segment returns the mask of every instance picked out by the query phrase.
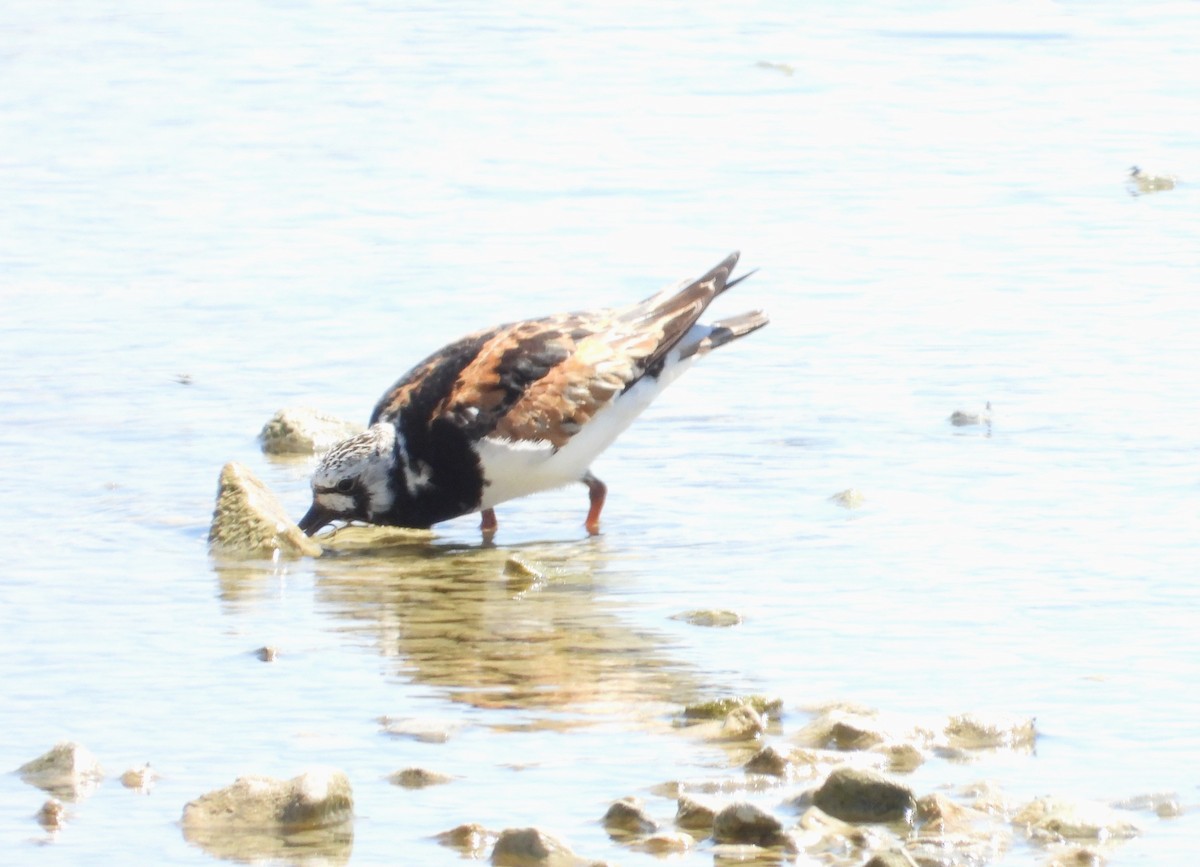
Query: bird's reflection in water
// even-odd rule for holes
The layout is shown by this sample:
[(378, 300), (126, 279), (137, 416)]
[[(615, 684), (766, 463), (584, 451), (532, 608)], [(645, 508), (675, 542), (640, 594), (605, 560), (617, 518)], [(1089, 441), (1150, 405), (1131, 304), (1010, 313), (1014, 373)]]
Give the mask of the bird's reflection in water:
[(384, 655), (395, 659), (397, 673), (416, 682), (442, 688), (449, 698), (483, 708), (562, 710), (625, 715), (662, 714), (664, 704), (675, 706), (693, 700), (699, 690), (691, 671), (668, 655), (661, 637), (635, 630), (621, 614), (622, 605), (604, 590), (609, 556), (602, 538), (504, 548), (462, 548), (435, 544), (428, 534), (397, 534), (386, 547), (354, 551), (349, 539), (342, 538), (343, 553), (316, 561), (318, 600), (339, 619), (374, 637)]

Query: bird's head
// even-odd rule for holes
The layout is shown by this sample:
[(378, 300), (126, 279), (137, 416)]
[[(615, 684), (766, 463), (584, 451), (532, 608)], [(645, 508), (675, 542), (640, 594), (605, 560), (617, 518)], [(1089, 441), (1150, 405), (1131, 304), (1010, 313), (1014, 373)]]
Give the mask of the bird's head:
[(396, 460), (395, 451), (396, 434), (393, 426), (385, 423), (375, 425), (333, 447), (321, 460), (312, 477), (313, 503), (297, 525), (309, 536), (334, 521), (362, 521), (374, 523), (392, 507), (394, 498), (390, 480)]

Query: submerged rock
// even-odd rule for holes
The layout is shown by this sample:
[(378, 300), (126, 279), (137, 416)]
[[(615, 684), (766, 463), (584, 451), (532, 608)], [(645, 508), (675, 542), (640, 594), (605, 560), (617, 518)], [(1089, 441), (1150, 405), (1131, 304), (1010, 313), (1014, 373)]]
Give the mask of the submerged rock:
[(916, 804), (912, 791), (905, 786), (873, 771), (840, 766), (834, 770), (813, 796), (813, 802), (819, 809), (833, 817), (849, 822), (882, 822), (911, 821)]
[(726, 715), (721, 728), (721, 737), (727, 740), (742, 741), (756, 739), (766, 731), (766, 721), (762, 715), (750, 705), (741, 705), (733, 709)]
[(902, 849), (891, 849), (886, 851), (874, 853), (863, 867), (918, 867), (917, 862), (906, 852)]
[(782, 700), (772, 699), (759, 695), (751, 695), (743, 697), (729, 697), (688, 705), (684, 708), (683, 715), (686, 720), (724, 720), (732, 710), (744, 706), (748, 706), (765, 717), (778, 717), (782, 709)]
[(1125, 819), (1106, 806), (1095, 804), (1082, 804), (1056, 798), (1039, 798), (1026, 805), (1013, 819), (1014, 824), (1025, 829), (1029, 836), (1042, 842), (1081, 841), (1092, 841), (1103, 842), (1114, 839), (1128, 839), (1138, 835), (1141, 831), (1136, 824)]
[(948, 745), (952, 748), (971, 750), (1007, 748), (1017, 750), (1032, 751), (1036, 743), (1035, 719), (1026, 717), (1010, 716), (983, 717), (973, 714), (962, 714), (948, 718), (944, 732)]
[(388, 777), (389, 782), (400, 787), (412, 789), (418, 789), (452, 782), (453, 778), (447, 775), (416, 767), (412, 767), (395, 772)]
[(216, 553), (237, 558), (259, 558), (317, 556), (321, 555), (321, 547), (301, 531), (288, 515), (273, 493), (246, 467), (240, 463), (230, 462), (222, 469), (209, 537), (210, 548)]
[(642, 836), (652, 834), (658, 830), (658, 823), (647, 814), (640, 799), (629, 797), (617, 801), (610, 805), (603, 818), (603, 823), (610, 836), (619, 837)]
[(790, 757), (782, 753), (773, 746), (766, 746), (748, 760), (743, 769), (748, 772), (778, 777), (783, 777), (787, 776), (792, 767), (792, 761)]
[(41, 807), (35, 817), (39, 824), (49, 832), (60, 830), (66, 823), (66, 809), (63, 803), (56, 798), (50, 798)]
[(492, 847), (499, 835), (476, 823), (462, 824), (447, 831), (438, 834), (434, 837), (441, 845), (456, 849), (466, 857), (476, 860), (483, 858), (488, 849)]
[(94, 791), (103, 777), (103, 771), (95, 757), (83, 745), (70, 741), (61, 741), (53, 746), (49, 751), (18, 768), (17, 772), (25, 782), (59, 797), (69, 800), (78, 800)]
[(844, 508), (851, 509), (861, 508), (867, 500), (862, 492), (854, 488), (849, 488), (830, 496), (829, 501)]
[(743, 622), (742, 616), (734, 611), (719, 609), (694, 609), (673, 615), (670, 619), (686, 622), (692, 625), (703, 627), (726, 628), (739, 625)]
[(688, 795), (679, 795), (677, 802), (677, 810), (675, 822), (678, 826), (690, 831), (711, 832), (717, 811), (715, 805), (698, 800)]
[(182, 819), (185, 832), (209, 829), (260, 829), (290, 832), (316, 830), (333, 827), (351, 821), (353, 813), (353, 796), (349, 781), (344, 773), (330, 769), (313, 769), (287, 781), (261, 776), (240, 777), (231, 785), (204, 795), (185, 806)]
[(146, 792), (150, 790), (158, 779), (157, 774), (147, 762), (141, 767), (129, 769), (122, 774), (120, 780), (122, 785), (128, 788)]
[(633, 841), (630, 845), (634, 848), (656, 855), (667, 855), (685, 852), (691, 849), (695, 844), (695, 839), (685, 832), (660, 832), (652, 835), (641, 840)]
[(491, 863), (497, 867), (576, 867), (585, 862), (573, 853), (565, 843), (537, 828), (507, 829), (501, 832), (492, 850)]
[(259, 776), (240, 777), (228, 787), (210, 792), (187, 804), (183, 809), (182, 824), (185, 839), (216, 857), (244, 862), (271, 861), (302, 863), (311, 860), (326, 864), (343, 864), (349, 861), (353, 843), (353, 797), (349, 781), (343, 772), (330, 769), (313, 769), (287, 781)]
[(311, 455), (326, 451), (334, 445), (362, 431), (362, 426), (306, 407), (280, 409), (265, 425), (259, 435), (260, 444), (265, 453), (279, 455)]
[(783, 843), (783, 826), (779, 819), (753, 804), (746, 802), (737, 802), (726, 806), (714, 817), (712, 835), (716, 843), (745, 843), (763, 846), (779, 845)]

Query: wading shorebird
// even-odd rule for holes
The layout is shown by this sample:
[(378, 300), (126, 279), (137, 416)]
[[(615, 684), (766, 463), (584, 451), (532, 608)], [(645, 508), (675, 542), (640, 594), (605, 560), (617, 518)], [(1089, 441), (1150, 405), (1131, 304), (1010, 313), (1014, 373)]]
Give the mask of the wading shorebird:
[(627, 307), (556, 315), (502, 325), (475, 332), (435, 352), (398, 380), (375, 405), (367, 430), (334, 446), (319, 462), (312, 479), (313, 503), (298, 525), (309, 536), (336, 520), (419, 528), (480, 510), (482, 532), (489, 539), (498, 527), (493, 507), (506, 501), (580, 481), (588, 488), (590, 506), (584, 526), (598, 534), (607, 487), (590, 472), (590, 465), (666, 386), (703, 354), (767, 325), (768, 317), (758, 310), (704, 325), (697, 321), (714, 298), (751, 274), (729, 279), (740, 254), (734, 253), (701, 277)]

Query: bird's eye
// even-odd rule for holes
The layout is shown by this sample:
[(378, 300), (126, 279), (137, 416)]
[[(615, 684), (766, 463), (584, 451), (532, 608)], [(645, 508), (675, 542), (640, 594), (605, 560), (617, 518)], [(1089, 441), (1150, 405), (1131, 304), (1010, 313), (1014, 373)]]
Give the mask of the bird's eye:
[(336, 490), (341, 493), (350, 493), (354, 487), (354, 479), (347, 478), (339, 481), (336, 486)]

